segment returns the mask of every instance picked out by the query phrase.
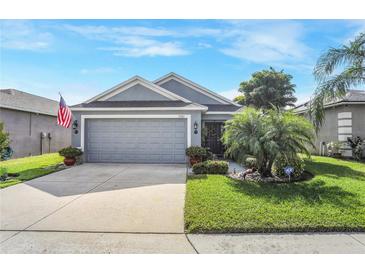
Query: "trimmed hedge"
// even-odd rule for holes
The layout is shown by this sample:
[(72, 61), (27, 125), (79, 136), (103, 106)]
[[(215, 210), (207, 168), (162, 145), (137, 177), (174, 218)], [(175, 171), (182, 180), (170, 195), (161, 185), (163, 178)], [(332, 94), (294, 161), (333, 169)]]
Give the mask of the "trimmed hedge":
[(228, 162), (224, 161), (217, 161), (209, 160), (207, 161), (193, 165), (193, 170), (194, 174), (226, 174), (228, 171)]

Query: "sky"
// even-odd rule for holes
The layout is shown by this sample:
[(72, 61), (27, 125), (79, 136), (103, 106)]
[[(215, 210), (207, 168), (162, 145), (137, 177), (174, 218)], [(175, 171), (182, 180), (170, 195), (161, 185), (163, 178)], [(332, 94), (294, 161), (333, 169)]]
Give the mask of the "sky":
[(80, 103), (135, 75), (141, 76), (152, 81), (170, 72), (175, 72), (207, 88), (231, 99), (235, 98), (240, 83), (250, 79), (252, 73), (272, 67), (277, 70), (283, 70), (293, 76), (292, 82), (296, 85), (296, 95), (299, 103), (307, 101), (314, 92), (316, 85), (312, 72), (318, 57), (331, 47), (338, 47), (348, 42), (365, 29), (365, 20), (0, 20), (0, 88), (12, 88), (53, 99), (58, 100), (60, 91), (68, 105)]

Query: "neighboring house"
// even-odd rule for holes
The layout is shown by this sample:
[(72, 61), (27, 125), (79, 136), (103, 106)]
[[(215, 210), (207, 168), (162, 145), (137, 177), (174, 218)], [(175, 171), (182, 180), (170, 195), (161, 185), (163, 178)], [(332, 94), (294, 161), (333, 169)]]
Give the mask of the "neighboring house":
[(12, 89), (0, 89), (0, 122), (4, 123), (5, 131), (9, 132), (11, 141), (10, 146), (14, 150), (13, 158), (42, 154), (56, 151), (71, 144), (71, 129), (66, 129), (57, 125), (57, 120), (58, 102), (53, 100)]
[(81, 104), (71, 107), (79, 128), (74, 130), (72, 136), (72, 144), (77, 147), (81, 147), (84, 152), (86, 162), (122, 162), (145, 163), (182, 163), (186, 162), (185, 149), (190, 146), (199, 146), (204, 145), (210, 148), (212, 152), (218, 155), (223, 155), (223, 147), (220, 140), (224, 121), (230, 119), (235, 112), (239, 110), (241, 106), (175, 73), (171, 73), (152, 82), (136, 76), (100, 94)]
[[(348, 137), (356, 137), (358, 136), (365, 140), (365, 91), (351, 90), (342, 98), (325, 104), (325, 117), (323, 125), (318, 133), (316, 140), (316, 152), (319, 154), (326, 154), (326, 145), (330, 142), (346, 142)], [(293, 108), (295, 112), (301, 114), (305, 114), (309, 106), (309, 102)], [(344, 146), (342, 152), (343, 156), (351, 157), (352, 153), (351, 149), (345, 145)]]

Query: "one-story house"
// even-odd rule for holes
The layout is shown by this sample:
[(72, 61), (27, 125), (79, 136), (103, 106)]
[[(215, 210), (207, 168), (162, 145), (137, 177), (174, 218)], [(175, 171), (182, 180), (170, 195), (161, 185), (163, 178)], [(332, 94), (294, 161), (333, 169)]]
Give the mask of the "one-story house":
[(233, 114), (240, 110), (242, 106), (198, 84), (175, 73), (170, 73), (152, 82), (138, 76), (133, 77), (80, 104), (71, 107), (77, 128), (72, 134), (72, 145), (81, 148), (84, 152), (84, 161), (89, 162), (121, 162), (144, 163), (186, 163), (185, 149), (190, 146), (208, 146), (214, 155), (223, 155), (223, 146), (220, 140), (224, 122), (231, 118)]
[[(349, 90), (345, 96), (336, 100), (325, 103), (325, 115), (323, 124), (317, 135), (315, 144), (316, 146), (316, 153), (321, 154), (326, 154), (326, 147), (329, 142), (343, 142), (342, 155), (346, 157), (351, 157), (352, 153), (351, 148), (346, 145), (347, 137), (356, 137), (358, 136), (365, 140), (365, 90)], [(307, 102), (293, 109), (297, 113), (306, 115), (310, 102)]]
[(12, 158), (39, 155), (44, 153), (55, 152), (62, 148), (71, 145), (71, 129), (66, 129), (57, 125), (58, 102), (53, 100), (14, 89), (0, 89), (0, 122), (4, 123), (5, 132), (8, 132), (11, 140), (10, 146), (14, 152)]

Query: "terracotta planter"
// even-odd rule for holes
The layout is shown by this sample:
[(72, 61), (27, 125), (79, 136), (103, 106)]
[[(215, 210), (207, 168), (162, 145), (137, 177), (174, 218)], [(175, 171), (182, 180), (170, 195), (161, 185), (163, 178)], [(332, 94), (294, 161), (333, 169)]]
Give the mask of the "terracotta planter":
[(67, 166), (73, 166), (76, 162), (76, 158), (74, 157), (65, 157), (64, 160), (64, 164)]

